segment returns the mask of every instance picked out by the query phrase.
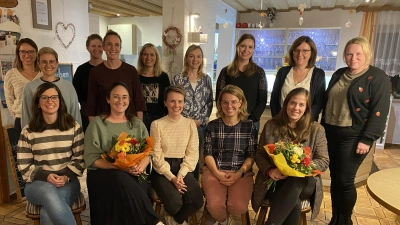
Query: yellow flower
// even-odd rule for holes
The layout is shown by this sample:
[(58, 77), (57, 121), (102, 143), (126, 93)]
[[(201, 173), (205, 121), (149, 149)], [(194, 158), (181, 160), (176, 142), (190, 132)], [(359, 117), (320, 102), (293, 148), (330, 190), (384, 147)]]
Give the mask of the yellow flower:
[(300, 163), (300, 160), (298, 158), (299, 156), (297, 154), (293, 154), (291, 157), (291, 162), (294, 163)]

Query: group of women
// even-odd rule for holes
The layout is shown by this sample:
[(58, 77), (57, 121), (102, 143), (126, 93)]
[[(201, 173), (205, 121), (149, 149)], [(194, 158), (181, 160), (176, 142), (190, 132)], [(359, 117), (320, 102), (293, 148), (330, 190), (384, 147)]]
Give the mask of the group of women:
[[(216, 96), (217, 119), (208, 122), (213, 105), (211, 78), (203, 72), (203, 52), (199, 45), (191, 45), (184, 55), (184, 70), (170, 79), (163, 70), (159, 53), (153, 44), (146, 44), (141, 48), (137, 69), (119, 59), (122, 41), (118, 33), (109, 30), (103, 39), (98, 35), (89, 36), (86, 45), (91, 57), (88, 62), (78, 67), (72, 84), (55, 76), (58, 65), (58, 54), (48, 46), (39, 50), (34, 42), (26, 37), (17, 44), (15, 68), (9, 71), (5, 79), (6, 100), (11, 112), (15, 117), (15, 127), (21, 134), (18, 145), (18, 165), (23, 177), (27, 182), (25, 193), (28, 201), (41, 206), (41, 220), (48, 224), (75, 224), (69, 208), (78, 197), (80, 188), (78, 178), (86, 166), (88, 170), (87, 179), (92, 224), (162, 224), (153, 209), (147, 194), (147, 182), (139, 182), (138, 176), (152, 166), (149, 180), (164, 204), (165, 210), (170, 216), (165, 219), (167, 224), (187, 224), (186, 219), (202, 207), (204, 194), (209, 215), (206, 224), (226, 224), (229, 215), (246, 213), (249, 200), (256, 212), (265, 198), (270, 199), (271, 207), (266, 225), (279, 224), (296, 224), (300, 219), (301, 200), (310, 199), (313, 210), (312, 219), (317, 216), (322, 200), (322, 184), (320, 176), (301, 178), (283, 176), (265, 152), (264, 146), (286, 138), (311, 148), (311, 158), (318, 170), (325, 171), (329, 166), (331, 175), (332, 219), (330, 225), (352, 224), (351, 215), (356, 199), (354, 180), (358, 168), (376, 139), (382, 135), (389, 106), (389, 81), (383, 71), (370, 65), (370, 48), (367, 40), (361, 37), (350, 40), (345, 47), (343, 57), (348, 67), (340, 69), (334, 73), (326, 91), (324, 71), (315, 67), (317, 51), (314, 41), (306, 36), (298, 37), (289, 50), (289, 66), (281, 68), (278, 72), (271, 96), (271, 111), (273, 118), (266, 123), (258, 140), (259, 122), (267, 101), (267, 84), (264, 70), (252, 60), (256, 40), (249, 34), (241, 35), (236, 46), (235, 57), (231, 64), (222, 69), (218, 78)], [(154, 137), (155, 142), (153, 154), (127, 170), (120, 170), (100, 156), (112, 149), (112, 140), (123, 131), (138, 138)], [(268, 178), (276, 181), (276, 189), (267, 189), (264, 183)], [(259, 169), (254, 185), (252, 167), (255, 161)], [(198, 181), (202, 167), (202, 191)], [(101, 57), (104, 49), (107, 58), (104, 62)], [(322, 110), (321, 124), (317, 123)]]

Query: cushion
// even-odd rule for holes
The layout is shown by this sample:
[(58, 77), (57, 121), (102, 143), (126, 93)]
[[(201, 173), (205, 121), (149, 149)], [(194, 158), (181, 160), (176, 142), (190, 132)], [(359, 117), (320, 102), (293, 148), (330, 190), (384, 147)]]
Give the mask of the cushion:
[[(41, 206), (39, 205), (34, 205), (28, 202), (27, 201), (26, 209), (26, 213), (29, 214), (40, 215), (40, 210)], [(84, 195), (81, 192), (78, 198), (73, 204), (71, 207), (71, 210), (74, 210), (79, 208), (85, 205), (86, 203)]]

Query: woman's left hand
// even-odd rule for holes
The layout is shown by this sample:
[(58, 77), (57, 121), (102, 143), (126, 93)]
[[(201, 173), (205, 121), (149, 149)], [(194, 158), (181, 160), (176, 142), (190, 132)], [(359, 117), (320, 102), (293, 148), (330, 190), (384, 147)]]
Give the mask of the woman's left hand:
[(230, 186), (236, 183), (241, 177), (241, 173), (234, 171), (231, 171), (227, 172), (225, 176), (226, 180), (226, 181), (220, 183), (226, 186)]
[(370, 146), (371, 145), (367, 145), (363, 143), (359, 142), (357, 147), (356, 152), (358, 154), (367, 154), (369, 152)]

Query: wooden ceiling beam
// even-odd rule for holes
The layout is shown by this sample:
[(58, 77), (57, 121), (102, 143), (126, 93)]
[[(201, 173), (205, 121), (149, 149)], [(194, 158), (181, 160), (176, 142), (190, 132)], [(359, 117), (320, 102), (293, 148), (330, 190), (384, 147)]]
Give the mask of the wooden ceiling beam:
[(104, 11), (109, 11), (113, 14), (120, 14), (121, 16), (124, 14), (134, 16), (147, 16), (147, 14), (136, 12), (135, 11), (130, 9), (131, 8), (125, 8), (117, 6), (112, 6), (111, 4), (99, 2), (93, 2), (92, 4), (94, 9), (100, 9)]
[(108, 12), (102, 11), (104, 10), (100, 10), (93, 8), (90, 10), (90, 13), (102, 16), (109, 17), (118, 17), (114, 14), (112, 14)]
[[(120, 4), (126, 5), (124, 6), (133, 8), (138, 11), (142, 11), (142, 12), (147, 14), (159, 16), (162, 15), (162, 5), (157, 5), (141, 0), (110, 0), (106, 1), (108, 2), (115, 5)], [(102, 0), (93, 0), (96, 1), (104, 1)]]
[(356, 12), (370, 12), (387, 11), (400, 11), (400, 7), (387, 6), (377, 7), (372, 7), (364, 6), (362, 7), (358, 7), (356, 8)]
[[(387, 6), (379, 7), (370, 7), (366, 6), (360, 7), (347, 7), (343, 5), (338, 5), (334, 7), (325, 8), (327, 7), (314, 6), (309, 8), (306, 8), (304, 11), (318, 10), (323, 11), (329, 11), (335, 9), (349, 10), (353, 9), (357, 12), (380, 11), (390, 11), (388, 10), (399, 11), (400, 7)], [(298, 11), (298, 8), (292, 7), (291, 7), (287, 9), (277, 9), (278, 12), (283, 12)], [(245, 11), (238, 11), (238, 13), (246, 13), (257, 12), (261, 13), (266, 11), (266, 9), (264, 10), (255, 10), (249, 9)]]

